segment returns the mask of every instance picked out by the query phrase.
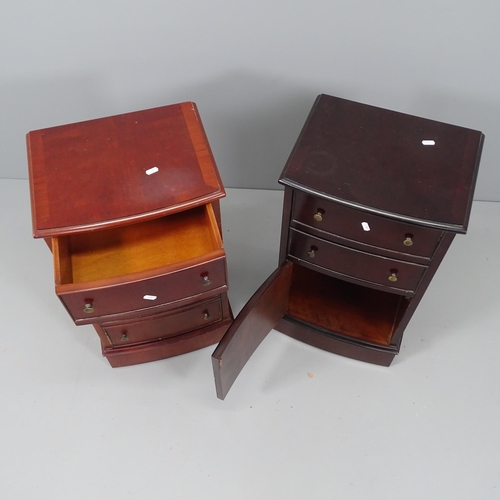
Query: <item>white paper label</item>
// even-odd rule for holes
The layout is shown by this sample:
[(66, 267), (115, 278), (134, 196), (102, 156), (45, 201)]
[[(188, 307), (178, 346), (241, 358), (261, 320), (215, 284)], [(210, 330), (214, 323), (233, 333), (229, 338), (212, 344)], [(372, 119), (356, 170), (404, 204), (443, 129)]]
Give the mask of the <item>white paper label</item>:
[(152, 301), (157, 299), (157, 296), (153, 295), (146, 295), (142, 298), (146, 300), (150, 300)]
[(361, 224), (364, 231), (370, 231), (370, 227), (368, 223), (366, 222), (362, 222)]
[(425, 146), (431, 146), (435, 145), (435, 141), (433, 140), (422, 140), (422, 144)]
[(146, 174), (149, 175), (153, 174), (159, 171), (159, 168), (155, 166), (156, 167), (149, 168), (151, 169), (146, 170)]

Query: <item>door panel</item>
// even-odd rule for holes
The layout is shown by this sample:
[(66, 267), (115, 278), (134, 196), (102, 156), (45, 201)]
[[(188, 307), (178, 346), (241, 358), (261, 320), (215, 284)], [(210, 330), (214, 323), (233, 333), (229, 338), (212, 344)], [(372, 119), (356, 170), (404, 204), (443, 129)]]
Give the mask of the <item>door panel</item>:
[(286, 313), (290, 288), (293, 265), (290, 261), (285, 261), (264, 283), (256, 292), (243, 308), (229, 329), (212, 355), (212, 361), (218, 398), (224, 399), (235, 380), (253, 353), (268, 334)]

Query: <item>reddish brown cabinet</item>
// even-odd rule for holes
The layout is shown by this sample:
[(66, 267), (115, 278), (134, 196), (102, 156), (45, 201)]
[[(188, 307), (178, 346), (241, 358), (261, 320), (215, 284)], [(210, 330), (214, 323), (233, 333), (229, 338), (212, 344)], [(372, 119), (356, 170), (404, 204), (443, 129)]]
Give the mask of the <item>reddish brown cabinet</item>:
[(260, 288), (241, 311), (212, 356), (218, 398), (223, 399), (247, 360), (272, 328), (302, 341), (335, 353), (388, 367), (399, 351), (404, 331), (455, 235), (466, 232), (484, 136), (477, 131), (362, 104), (326, 95), (319, 95), (314, 105), (279, 180), (285, 186), (279, 267)]
[(219, 201), (225, 194), (195, 103), (189, 102), (29, 132), (27, 138), (34, 237), (45, 238), (53, 252), (56, 293), (76, 324), (93, 324), (100, 337), (103, 352), (112, 366), (122, 366), (160, 359), (201, 348), (219, 341), (233, 320), (227, 296), (228, 284), (226, 258), (222, 240)]

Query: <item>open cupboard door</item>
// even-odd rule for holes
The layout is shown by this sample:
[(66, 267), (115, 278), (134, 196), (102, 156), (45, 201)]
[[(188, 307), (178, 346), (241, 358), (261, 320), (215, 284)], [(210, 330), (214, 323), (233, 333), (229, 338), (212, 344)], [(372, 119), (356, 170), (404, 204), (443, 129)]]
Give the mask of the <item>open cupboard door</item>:
[(286, 313), (291, 282), (293, 265), (290, 261), (285, 261), (261, 286), (243, 308), (229, 329), (212, 355), (212, 361), (218, 398), (224, 399), (235, 380), (249, 359), (260, 344)]

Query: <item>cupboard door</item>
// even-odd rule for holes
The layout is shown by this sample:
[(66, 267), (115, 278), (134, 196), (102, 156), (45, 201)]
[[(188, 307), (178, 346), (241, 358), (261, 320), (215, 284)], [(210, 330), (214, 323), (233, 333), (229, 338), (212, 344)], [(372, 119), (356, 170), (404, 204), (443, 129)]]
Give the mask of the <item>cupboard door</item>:
[(259, 345), (286, 313), (292, 274), (293, 264), (289, 261), (285, 261), (261, 286), (243, 308), (229, 329), (212, 355), (212, 361), (218, 398), (224, 399), (235, 380), (247, 362)]

